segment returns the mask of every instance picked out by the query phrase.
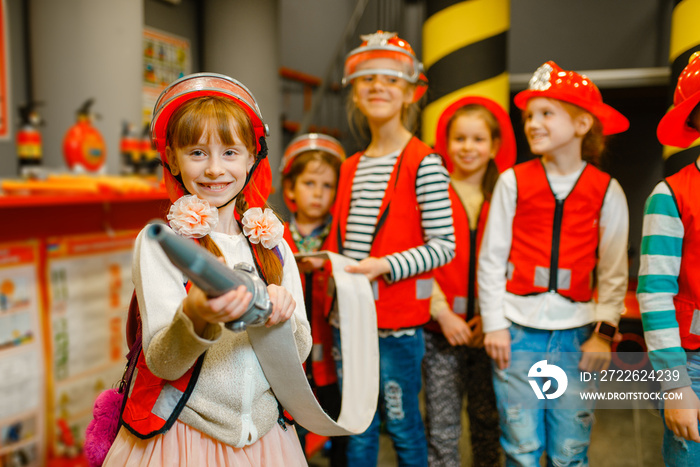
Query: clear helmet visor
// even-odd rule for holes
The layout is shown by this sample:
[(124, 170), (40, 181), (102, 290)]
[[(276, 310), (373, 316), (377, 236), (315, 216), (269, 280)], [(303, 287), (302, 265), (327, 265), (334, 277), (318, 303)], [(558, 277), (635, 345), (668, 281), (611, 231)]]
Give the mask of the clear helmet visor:
[(422, 69), (422, 64), (411, 54), (399, 47), (389, 46), (367, 46), (356, 49), (348, 55), (345, 64), (343, 82), (344, 87), (358, 77), (368, 75), (385, 75), (398, 77), (414, 84), (418, 82)]

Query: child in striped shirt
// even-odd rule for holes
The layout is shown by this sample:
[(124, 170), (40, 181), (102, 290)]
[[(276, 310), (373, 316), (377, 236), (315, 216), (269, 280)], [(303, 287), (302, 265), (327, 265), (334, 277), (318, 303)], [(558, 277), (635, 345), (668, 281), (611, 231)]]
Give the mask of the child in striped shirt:
[[(700, 200), (697, 196), (697, 187), (700, 182), (700, 157), (677, 173), (658, 183), (645, 204), (638, 288), (637, 293), (649, 356), (655, 370), (662, 372), (661, 387), (666, 393), (674, 393), (675, 399), (665, 400), (663, 412), (665, 425), (663, 447), (664, 460), (667, 466), (700, 465), (700, 438), (698, 422), (700, 418), (700, 316), (700, 238)], [(674, 106), (661, 120), (657, 129), (657, 137), (662, 144), (686, 148), (700, 136), (700, 58), (696, 52), (679, 77), (674, 96)]]
[(357, 265), (348, 267), (348, 272), (366, 275), (373, 284), (379, 332), (380, 371), (380, 389), (378, 409), (366, 433), (350, 437), (348, 445), (348, 466), (376, 466), (378, 456), (380, 416), (392, 439), (400, 465), (427, 466), (427, 445), (419, 404), (421, 385), (421, 362), (424, 352), (423, 327), (430, 319), (430, 302), (433, 281), (432, 270), (453, 260), (455, 246), (451, 207), (448, 192), (449, 178), (439, 155), (413, 135), (406, 123), (415, 103), (426, 90), (422, 67), (409, 44), (392, 33), (379, 32), (363, 37), (364, 43), (346, 57), (343, 83), (352, 85), (351, 96), (354, 115), (369, 128), (371, 140), (367, 148), (346, 160), (342, 165), (328, 248), (360, 261)]

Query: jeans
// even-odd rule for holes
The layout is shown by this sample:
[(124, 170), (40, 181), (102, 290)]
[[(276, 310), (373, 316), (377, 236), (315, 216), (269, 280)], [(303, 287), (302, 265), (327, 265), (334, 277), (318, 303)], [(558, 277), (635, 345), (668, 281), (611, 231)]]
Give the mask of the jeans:
[[(580, 347), (591, 335), (591, 326), (552, 331), (529, 328), (513, 323), (510, 328), (511, 340), (511, 364), (505, 371), (495, 368), (493, 377), (501, 428), (501, 444), (505, 452), (507, 466), (539, 467), (542, 454), (547, 451), (547, 466), (588, 466), (587, 453), (593, 419), (593, 401), (581, 401), (579, 392), (586, 390), (591, 383), (581, 382), (578, 366), (581, 354)], [(559, 396), (559, 378), (537, 378), (538, 367), (542, 367), (543, 359), (547, 368), (558, 367), (568, 376), (566, 389)], [(540, 398), (535, 391), (535, 383), (541, 389)]]
[[(386, 430), (390, 436), (397, 455), (399, 466), (427, 466), (427, 445), (422, 417), (419, 408), (419, 393), (421, 389), (421, 362), (425, 353), (423, 330), (418, 328), (414, 335), (379, 337), (380, 373), (380, 382), (378, 408), (368, 429), (363, 433), (349, 437), (347, 452), (348, 467), (368, 467), (377, 465), (379, 450), (380, 418), (384, 423)], [(340, 357), (336, 362), (339, 378), (339, 384), (342, 389), (342, 356), (335, 350), (333, 354)], [(336, 350), (340, 348), (340, 334), (338, 329), (333, 328)]]
[[(661, 413), (664, 424), (663, 455), (665, 464), (670, 467), (674, 467), (695, 466), (700, 465), (700, 443), (686, 440), (678, 437), (666, 426), (664, 415), (662, 409)], [(691, 380), (691, 386), (696, 395), (700, 396), (700, 352), (688, 353), (687, 369)]]

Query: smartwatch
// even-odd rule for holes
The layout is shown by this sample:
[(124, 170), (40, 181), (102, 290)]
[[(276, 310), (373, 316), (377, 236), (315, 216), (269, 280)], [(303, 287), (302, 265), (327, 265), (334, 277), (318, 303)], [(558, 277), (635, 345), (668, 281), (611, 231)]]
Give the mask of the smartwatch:
[(616, 332), (617, 332), (617, 327), (613, 325), (606, 322), (598, 322), (594, 330), (594, 332), (598, 334), (599, 337), (605, 340), (612, 342)]

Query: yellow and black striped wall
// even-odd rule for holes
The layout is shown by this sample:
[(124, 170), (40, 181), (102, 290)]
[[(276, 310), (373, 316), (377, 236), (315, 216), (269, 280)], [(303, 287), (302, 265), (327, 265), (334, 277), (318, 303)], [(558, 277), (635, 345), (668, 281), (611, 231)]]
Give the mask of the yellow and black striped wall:
[(510, 28), (510, 0), (432, 0), (427, 3), (426, 20), (423, 26), (423, 61), (428, 79), (428, 103), (422, 114), (422, 139), (429, 145), (434, 145), (436, 126), (440, 115), (451, 102), (464, 96), (474, 94), (491, 98), (509, 110), (509, 78), (507, 67), (508, 33)]
[[(672, 105), (672, 98), (679, 75), (688, 63), (690, 58), (693, 53), (700, 51), (700, 0), (676, 0), (673, 11), (671, 29), (669, 60), (671, 67), (670, 92), (671, 100), (668, 106)], [(665, 146), (663, 151), (664, 163), (664, 172), (666, 176), (673, 174), (697, 158), (700, 153), (700, 139), (686, 149)]]

